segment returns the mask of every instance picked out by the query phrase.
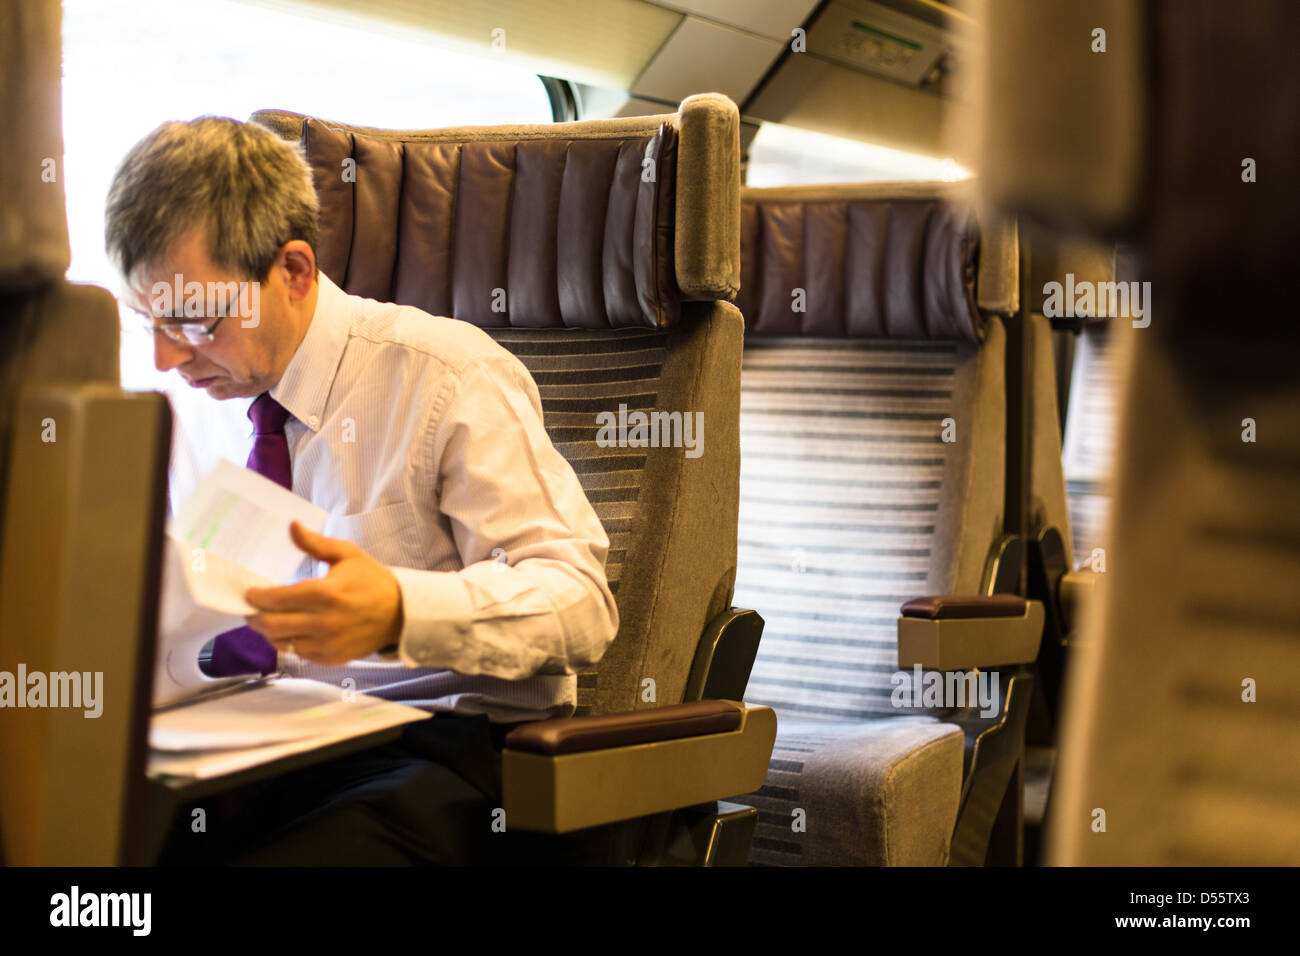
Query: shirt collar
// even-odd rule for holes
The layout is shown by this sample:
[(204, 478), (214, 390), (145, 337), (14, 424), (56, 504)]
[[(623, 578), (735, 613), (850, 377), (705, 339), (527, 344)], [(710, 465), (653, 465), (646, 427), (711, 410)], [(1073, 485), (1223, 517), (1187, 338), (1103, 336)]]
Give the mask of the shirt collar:
[(280, 380), (269, 390), (272, 397), (295, 417), (313, 431), (318, 431), (323, 421), (325, 404), (336, 376), (351, 331), (351, 317), (347, 307), (349, 297), (321, 271), (315, 311), (307, 331)]

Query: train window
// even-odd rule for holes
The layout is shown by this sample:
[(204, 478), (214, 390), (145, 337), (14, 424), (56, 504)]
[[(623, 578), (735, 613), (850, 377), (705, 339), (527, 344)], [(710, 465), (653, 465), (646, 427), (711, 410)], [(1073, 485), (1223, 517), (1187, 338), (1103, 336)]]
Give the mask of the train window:
[[(72, 255), (69, 278), (117, 289), (117, 279), (103, 249), (104, 199), (118, 161), (139, 138), (165, 120), (217, 113), (242, 119), (258, 109), (275, 107), (364, 125), (409, 128), (510, 123), (549, 123), (553, 118), (551, 99), (540, 77), (509, 63), (435, 46), (436, 40), (318, 19), (298, 8), (274, 9), (232, 0), (195, 0), (181, 4), (166, 0), (65, 0), (63, 106), (67, 206)], [(152, 366), (152, 349), (123, 334), (122, 383), (127, 388), (158, 388), (164, 379)]]
[(753, 187), (881, 181), (937, 180), (950, 181), (967, 178), (973, 174), (951, 159), (937, 158), (772, 123), (763, 123), (749, 149), (746, 184)]

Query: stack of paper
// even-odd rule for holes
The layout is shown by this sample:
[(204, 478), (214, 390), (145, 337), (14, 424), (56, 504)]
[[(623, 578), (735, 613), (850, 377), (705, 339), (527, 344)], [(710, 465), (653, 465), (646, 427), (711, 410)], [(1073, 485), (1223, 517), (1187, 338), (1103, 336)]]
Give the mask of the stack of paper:
[(324, 527), (326, 512), (252, 471), (222, 461), (168, 525), (154, 693), (155, 712), (150, 725), (150, 774), (209, 777), (431, 716), (426, 711), (359, 694), (347, 688), (302, 679), (209, 678), (199, 670), (198, 652), (215, 635), (245, 623), (245, 616), (256, 612), (242, 597), (249, 587), (290, 583), (305, 559), (291, 540), (288, 527), (293, 519), (317, 533)]
[(276, 678), (154, 713), (151, 723), (149, 773), (206, 778), (257, 765), (285, 755), (315, 749), (328, 744), (430, 717), (429, 712), (311, 680)]

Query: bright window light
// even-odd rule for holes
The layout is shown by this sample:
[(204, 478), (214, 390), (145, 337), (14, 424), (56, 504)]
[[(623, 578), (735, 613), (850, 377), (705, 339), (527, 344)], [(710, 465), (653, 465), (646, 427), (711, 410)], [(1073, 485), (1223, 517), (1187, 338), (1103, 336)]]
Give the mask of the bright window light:
[[(399, 128), (551, 122), (552, 114), (545, 88), (535, 73), (382, 33), (370, 33), (288, 12), (226, 0), (65, 0), (63, 106), (66, 194), (72, 253), (70, 280), (97, 283), (117, 292), (118, 281), (104, 251), (103, 220), (105, 195), (119, 160), (135, 142), (163, 121), (212, 114), (244, 119), (260, 108), (280, 108), (368, 126)], [(152, 388), (150, 358), (141, 370), (135, 349), (129, 367), (124, 353), (124, 385)]]
[[(164, 121), (213, 114), (245, 119), (257, 109), (276, 108), (374, 127), (405, 128), (552, 122), (550, 101), (538, 76), (510, 65), (436, 47), (423, 37), (417, 40), (320, 21), (302, 13), (225, 0), (64, 0), (63, 120), (65, 144), (63, 172), (72, 255), (69, 280), (96, 284), (118, 293), (120, 283), (104, 251), (104, 204), (118, 162), (135, 142)], [(121, 348), (121, 382), (128, 389), (157, 389), (169, 395), (177, 416), (172, 493), (180, 500), (190, 479), (222, 456), (242, 464), (247, 451), (246, 401), (217, 402), (185, 385), (175, 372), (159, 374), (153, 366), (153, 347), (148, 334), (126, 316)]]
[(910, 181), (954, 181), (973, 175), (950, 158), (936, 158), (777, 124), (763, 123), (750, 148), (746, 183), (750, 186), (761, 187), (813, 184)]

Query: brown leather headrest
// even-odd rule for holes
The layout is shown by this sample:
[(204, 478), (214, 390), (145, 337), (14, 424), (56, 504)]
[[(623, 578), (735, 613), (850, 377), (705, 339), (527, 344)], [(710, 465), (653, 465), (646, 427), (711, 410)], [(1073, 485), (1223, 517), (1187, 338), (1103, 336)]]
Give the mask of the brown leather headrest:
[(824, 187), (817, 189), (749, 189), (742, 192), (741, 252), (742, 278), (737, 304), (746, 318), (746, 335), (759, 335), (983, 341), (985, 320), (977, 305), (976, 292), (980, 238), (973, 207), (962, 200), (915, 189), (877, 190), (857, 195), (851, 187)]
[(415, 306), (434, 314), (452, 316), (482, 327), (553, 328), (665, 328), (677, 322), (680, 298), (674, 275), (674, 213), (677, 131), (667, 122), (651, 133), (589, 139), (501, 138), (452, 141), (412, 132), (367, 130), (302, 117), (301, 142), (314, 174), (321, 205), (318, 258), (321, 269), (349, 293)]

